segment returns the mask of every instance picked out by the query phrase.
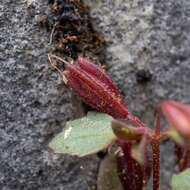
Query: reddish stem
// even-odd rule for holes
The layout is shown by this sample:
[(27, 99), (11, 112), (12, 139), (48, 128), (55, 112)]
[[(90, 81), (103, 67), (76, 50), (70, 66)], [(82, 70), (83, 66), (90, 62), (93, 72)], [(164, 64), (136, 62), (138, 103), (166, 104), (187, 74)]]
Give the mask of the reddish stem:
[(160, 136), (161, 130), (160, 117), (160, 112), (158, 111), (156, 115), (155, 122), (155, 134), (158, 138)]
[(153, 190), (159, 190), (160, 186), (160, 145), (158, 141), (157, 140), (153, 140), (152, 142), (152, 146), (153, 162)]
[(142, 190), (143, 188), (143, 167), (135, 160), (131, 157), (131, 151), (132, 145), (130, 142), (126, 142), (118, 141), (118, 144), (121, 146), (122, 150), (122, 154), (117, 158), (118, 164), (118, 173), (121, 180), (122, 185), (125, 190)]
[(144, 123), (137, 117), (133, 115), (130, 113), (129, 113), (127, 117), (127, 118), (129, 121), (131, 123), (137, 127), (146, 127)]
[(159, 111), (156, 115), (155, 124), (155, 133), (153, 137), (151, 145), (152, 145), (152, 149), (153, 163), (153, 190), (159, 190), (160, 188), (160, 127), (161, 129), (160, 120), (160, 116)]

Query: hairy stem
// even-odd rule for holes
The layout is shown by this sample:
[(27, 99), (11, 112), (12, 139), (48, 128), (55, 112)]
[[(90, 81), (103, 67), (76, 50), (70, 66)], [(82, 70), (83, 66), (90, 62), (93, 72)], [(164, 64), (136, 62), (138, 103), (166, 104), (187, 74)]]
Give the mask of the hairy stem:
[(159, 141), (155, 140), (153, 140), (152, 142), (152, 146), (153, 162), (153, 190), (159, 190), (160, 186), (160, 145)]
[(120, 146), (122, 150), (122, 154), (118, 156), (117, 160), (118, 162), (118, 173), (122, 183), (124, 190), (142, 190), (143, 188), (143, 168), (137, 161), (132, 158), (131, 153), (132, 144), (130, 142), (126, 142), (118, 141), (118, 143)]
[(160, 119), (160, 115), (159, 111), (156, 115), (155, 122), (155, 133), (153, 137), (152, 138), (152, 144), (151, 142), (152, 148), (153, 165), (153, 190), (159, 190), (160, 188), (160, 136), (161, 136), (160, 132), (161, 128)]

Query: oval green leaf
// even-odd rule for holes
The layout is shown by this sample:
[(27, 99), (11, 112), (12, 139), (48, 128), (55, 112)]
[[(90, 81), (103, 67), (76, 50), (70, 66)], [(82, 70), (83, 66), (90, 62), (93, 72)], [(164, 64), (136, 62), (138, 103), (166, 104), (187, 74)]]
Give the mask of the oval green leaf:
[(67, 122), (66, 125), (65, 129), (59, 134), (50, 142), (49, 147), (56, 153), (61, 153), (73, 155), (80, 156), (80, 157), (95, 153), (105, 148), (113, 142), (116, 138), (112, 131), (111, 125), (112, 117), (106, 114), (95, 112), (89, 112), (87, 116), (76, 120)]

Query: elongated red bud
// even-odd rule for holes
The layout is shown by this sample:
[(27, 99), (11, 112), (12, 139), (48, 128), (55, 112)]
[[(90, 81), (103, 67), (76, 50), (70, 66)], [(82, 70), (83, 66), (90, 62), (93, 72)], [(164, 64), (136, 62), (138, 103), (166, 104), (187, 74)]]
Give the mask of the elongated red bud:
[(65, 66), (65, 70), (64, 74), (67, 80), (70, 87), (82, 98), (84, 102), (99, 111), (104, 112), (111, 115), (112, 116), (118, 118), (126, 118), (128, 115), (128, 110), (122, 99), (118, 89), (117, 87), (108, 75), (106, 75), (104, 70), (102, 68), (95, 65), (91, 63), (87, 59), (80, 57), (74, 64), (66, 63)]
[(91, 61), (85, 58), (81, 57), (80, 56), (77, 60), (77, 64), (85, 71), (93, 76), (97, 78), (105, 84), (106, 84), (107, 88), (108, 88), (114, 93), (119, 96), (120, 96), (120, 93), (118, 88), (112, 80), (106, 73), (104, 69), (101, 67), (99, 67), (91, 62)]
[(185, 104), (169, 100), (171, 101), (163, 101), (161, 104), (161, 109), (163, 113), (166, 117), (170, 125), (175, 128), (178, 132), (180, 134), (185, 137), (190, 137), (190, 106)]

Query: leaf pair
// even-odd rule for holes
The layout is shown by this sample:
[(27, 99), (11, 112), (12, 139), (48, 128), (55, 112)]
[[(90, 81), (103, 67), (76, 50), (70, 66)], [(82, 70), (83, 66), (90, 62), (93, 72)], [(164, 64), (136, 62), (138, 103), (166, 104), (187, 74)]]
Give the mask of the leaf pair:
[[(62, 153), (79, 156), (85, 156), (90, 154), (95, 153), (105, 148), (121, 137), (128, 141), (140, 140), (143, 135), (145, 131), (141, 129), (129, 127), (122, 123), (119, 124), (116, 120), (112, 122), (113, 118), (106, 114), (95, 112), (89, 112), (86, 117), (72, 121), (68, 122), (67, 123), (64, 131), (59, 134), (50, 142), (49, 147), (54, 150), (55, 153)], [(150, 175), (150, 170), (149, 170), (140, 164), (132, 157), (131, 152), (132, 144), (128, 147), (129, 144), (124, 142), (117, 144), (125, 151), (123, 155), (112, 155), (108, 163), (106, 160), (102, 170), (100, 170), (101, 175), (98, 179), (98, 184), (99, 189), (107, 189), (107, 188), (115, 190), (117, 185), (117, 188), (121, 188), (118, 178), (117, 169), (119, 172), (120, 179), (124, 179), (124, 185), (130, 184), (129, 188), (130, 187), (134, 189), (134, 183), (137, 190), (138, 190), (144, 186), (144, 172), (149, 171), (148, 176)], [(115, 164), (114, 168), (107, 168), (109, 163), (113, 166)], [(134, 149), (138, 150), (139, 153), (139, 147), (134, 147)], [(141, 151), (145, 149), (140, 148)], [(113, 180), (110, 182), (110, 178)], [(112, 126), (114, 131), (112, 131)], [(125, 180), (126, 175), (127, 177)]]

